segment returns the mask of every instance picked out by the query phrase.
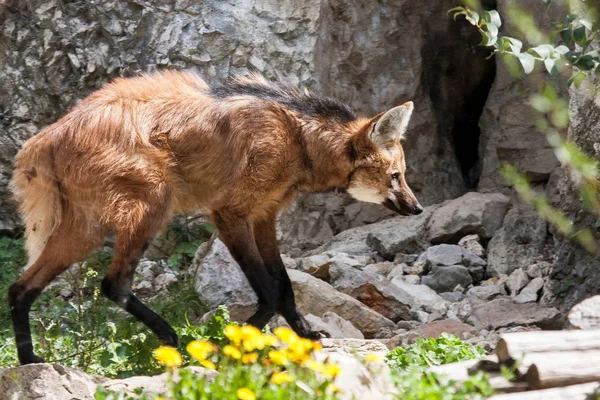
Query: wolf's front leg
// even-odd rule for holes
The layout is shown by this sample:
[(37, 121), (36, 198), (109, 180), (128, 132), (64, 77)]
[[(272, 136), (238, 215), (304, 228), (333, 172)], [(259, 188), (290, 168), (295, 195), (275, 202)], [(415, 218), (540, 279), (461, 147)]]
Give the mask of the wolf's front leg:
[(277, 312), (283, 316), (297, 334), (305, 338), (316, 340), (330, 335), (324, 332), (313, 331), (309, 324), (299, 312), (297, 308), (291, 282), (288, 275), (281, 257), (276, 238), (276, 216), (274, 214), (264, 219), (254, 223), (254, 232), (256, 244), (267, 269), (272, 276), (276, 281), (279, 289), (278, 294)]
[(259, 298), (259, 307), (256, 312), (247, 322), (261, 330), (275, 314), (277, 310), (279, 289), (277, 282), (268, 271), (257, 247), (252, 227), (248, 218), (244, 218), (225, 211), (213, 211), (212, 217), (221, 238), (233, 257), (238, 263)]

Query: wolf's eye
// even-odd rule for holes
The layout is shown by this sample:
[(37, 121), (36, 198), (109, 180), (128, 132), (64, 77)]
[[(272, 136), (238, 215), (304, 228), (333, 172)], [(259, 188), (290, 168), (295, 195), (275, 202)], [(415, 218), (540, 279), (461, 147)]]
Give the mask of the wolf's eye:
[(400, 180), (400, 173), (397, 172), (392, 174), (392, 179), (397, 181)]

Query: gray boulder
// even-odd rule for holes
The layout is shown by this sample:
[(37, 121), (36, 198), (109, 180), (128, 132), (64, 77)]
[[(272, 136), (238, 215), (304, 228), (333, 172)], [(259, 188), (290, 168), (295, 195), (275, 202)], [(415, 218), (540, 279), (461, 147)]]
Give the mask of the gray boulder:
[(393, 330), (396, 324), (352, 297), (336, 290), (329, 284), (319, 279), (302, 272), (294, 270), (288, 270), (299, 310), (304, 315), (312, 314), (319, 317), (323, 317), (328, 312), (334, 312), (342, 318), (351, 322), (355, 327), (361, 331), (366, 338), (372, 338), (378, 331), (387, 329)]
[(422, 277), (421, 282), (439, 293), (453, 291), (455, 287), (459, 285), (463, 287), (467, 287), (472, 283), (472, 279), (468, 269), (466, 267), (459, 265), (453, 265), (449, 266), (435, 266), (430, 274)]
[(460, 265), (466, 267), (471, 275), (473, 281), (478, 282), (484, 279), (486, 262), (482, 259), (463, 247), (455, 245), (443, 244), (430, 247), (423, 253), (419, 257), (412, 267), (414, 269), (421, 269), (426, 272), (431, 270), (436, 266), (445, 266)]
[(478, 234), (481, 238), (490, 239), (500, 227), (510, 204), (510, 198), (500, 193), (484, 193), (470, 192), (463, 196), (447, 202), (435, 211), (427, 226), (427, 238), (433, 243), (455, 243), (464, 236), (470, 234)]
[(540, 254), (545, 244), (547, 232), (547, 223), (538, 216), (536, 212), (530, 209), (515, 207), (508, 212), (504, 220), (503, 225), (489, 242), (487, 250), (488, 255), (487, 262), (488, 260), (487, 274), (493, 276), (498, 276), (501, 274), (510, 274), (515, 270), (519, 268), (527, 268)]
[(311, 314), (305, 315), (306, 319), (310, 324), (313, 330), (329, 332), (330, 338), (345, 339), (347, 338), (364, 339), (364, 335), (348, 321), (342, 318), (334, 312), (326, 312), (322, 317), (318, 317)]
[(473, 297), (483, 300), (491, 300), (498, 297), (502, 296), (506, 296), (507, 294), (506, 290), (503, 285), (489, 285), (485, 286), (477, 286), (473, 287), (467, 291), (467, 295)]
[(413, 319), (413, 314), (411, 300), (409, 296), (385, 278), (379, 275), (360, 271), (344, 265), (336, 265), (330, 267), (331, 285), (339, 291), (351, 296), (377, 312), (393, 321)]
[(196, 279), (194, 286), (201, 302), (212, 309), (225, 304), (228, 308), (232, 319), (241, 322), (245, 321), (257, 311), (258, 298), (238, 264), (232, 257), (229, 251), (222, 241), (216, 239), (211, 243), (210, 241), (202, 244), (197, 251), (191, 267)]
[(479, 328), (494, 329), (506, 327), (525, 325), (532, 325), (544, 329), (561, 329), (563, 326), (563, 320), (561, 314), (556, 308), (550, 307), (544, 307), (534, 303), (519, 304), (510, 299), (505, 297), (496, 299), (473, 307), (471, 316), (466, 322)]
[(416, 216), (404, 217), (397, 217), (380, 222), (369, 226), (371, 228), (366, 240), (367, 245), (388, 260), (394, 260), (397, 253), (418, 253), (427, 247), (424, 237), (426, 224), (436, 207), (426, 207), (422, 214)]

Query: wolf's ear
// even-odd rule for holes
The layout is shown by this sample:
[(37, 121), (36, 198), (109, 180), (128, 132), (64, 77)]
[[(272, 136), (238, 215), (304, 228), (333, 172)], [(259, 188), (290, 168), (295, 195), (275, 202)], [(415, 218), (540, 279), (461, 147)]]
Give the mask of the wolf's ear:
[(394, 108), (373, 118), (369, 131), (369, 139), (379, 147), (386, 148), (400, 141), (403, 137), (406, 131), (414, 107), (413, 103), (409, 101), (400, 106)]

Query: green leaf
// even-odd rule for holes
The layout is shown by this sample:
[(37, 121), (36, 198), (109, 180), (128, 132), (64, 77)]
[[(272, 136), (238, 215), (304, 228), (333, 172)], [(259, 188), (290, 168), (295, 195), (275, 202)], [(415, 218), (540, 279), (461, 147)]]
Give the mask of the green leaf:
[(586, 28), (591, 31), (593, 31), (593, 23), (590, 21), (586, 19), (580, 19), (580, 23)]
[(541, 58), (545, 59), (550, 57), (553, 54), (554, 50), (554, 46), (553, 46), (549, 44), (543, 44), (536, 47), (530, 49), (530, 51), (533, 51), (538, 54)]
[(488, 23), (493, 25), (497, 27), (501, 27), (502, 24), (501, 19), (499, 13), (495, 10), (490, 10), (488, 11), (484, 11), (484, 18)]
[(542, 0), (542, 1), (546, 7), (549, 7), (551, 4), (552, 0)]
[(565, 18), (565, 22), (567, 23), (571, 23), (573, 21), (577, 18), (577, 15), (573, 13), (569, 13)]
[(559, 46), (555, 48), (555, 52), (556, 51), (564, 55), (568, 53), (570, 50), (567, 46), (563, 45), (559, 45)]
[(568, 45), (572, 43), (572, 28), (568, 28), (561, 30), (559, 33), (563, 42)]
[(577, 44), (583, 46), (587, 40), (587, 36), (586, 31), (584, 26), (579, 26), (573, 30), (573, 38)]
[(517, 39), (516, 39), (509, 37), (504, 36), (499, 38), (499, 48), (502, 50), (508, 51), (512, 54), (516, 56), (518, 54), (519, 54), (522, 47), (522, 42)]
[(570, 84), (576, 84), (574, 85), (578, 88), (588, 75), (583, 72), (578, 72), (572, 76), (568, 81), (568, 86), (572, 85)]
[(474, 11), (469, 12), (467, 11), (466, 15), (465, 13), (465, 18), (473, 25), (478, 25), (479, 23), (480, 18), (478, 13)]
[(531, 54), (525, 53), (521, 53), (517, 55), (516, 55), (520, 62), (524, 72), (527, 74), (531, 73), (533, 71), (535, 64), (535, 59)]
[(555, 76), (558, 72), (557, 68), (556, 68), (555, 64), (557, 60), (555, 59), (550, 58), (546, 58), (544, 61), (544, 66), (545, 64), (546, 69), (550, 74), (551, 76)]
[(586, 54), (578, 59), (573, 65), (583, 71), (588, 71), (592, 69), (596, 66), (597, 62), (595, 61), (593, 57)]

